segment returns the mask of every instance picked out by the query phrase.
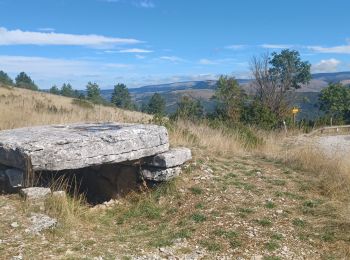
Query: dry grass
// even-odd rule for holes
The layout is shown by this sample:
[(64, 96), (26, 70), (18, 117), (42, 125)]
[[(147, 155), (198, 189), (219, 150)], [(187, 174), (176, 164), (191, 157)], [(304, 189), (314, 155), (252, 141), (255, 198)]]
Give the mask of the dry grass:
[(1, 113), (0, 120), (0, 130), (9, 129), (28, 126), (50, 124), (59, 124), (75, 122), (106, 122), (110, 121), (127, 122), (148, 122), (151, 118), (150, 116), (142, 113), (121, 110), (116, 108), (97, 105), (93, 105), (92, 108), (87, 108), (76, 103), (73, 99), (50, 94), (48, 93), (40, 93), (23, 89), (0, 87), (0, 109)]
[(170, 135), (170, 143), (174, 146), (183, 146), (196, 147), (199, 151), (207, 153), (209, 150), (212, 154), (221, 155), (242, 155), (246, 153), (247, 149), (244, 143), (237, 132), (227, 133), (222, 129), (214, 129), (210, 127), (205, 123), (197, 124), (191, 123), (193, 122), (177, 121), (175, 127), (171, 128)]

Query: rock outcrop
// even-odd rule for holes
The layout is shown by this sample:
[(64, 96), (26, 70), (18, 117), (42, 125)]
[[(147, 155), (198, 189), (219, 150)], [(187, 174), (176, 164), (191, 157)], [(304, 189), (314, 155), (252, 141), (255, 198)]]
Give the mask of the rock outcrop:
[(134, 160), (164, 152), (169, 149), (168, 133), (165, 127), (153, 125), (130, 124), (114, 123), (105, 123), (101, 124), (79, 124), (42, 126), (0, 131), (0, 164), (24, 170), (26, 170), (30, 163), (33, 171), (54, 171), (83, 168), (95, 165), (110, 164)]
[[(189, 148), (174, 148), (169, 150), (168, 132), (165, 127), (154, 125), (114, 123), (108, 123), (80, 124), (41, 126), (0, 131), (0, 193), (2, 189), (1, 184), (5, 182), (7, 187), (13, 188), (19, 188), (36, 176), (42, 181), (38, 186), (50, 187), (50, 178), (60, 177), (79, 182), (80, 192), (87, 194), (87, 198), (97, 203), (124, 195), (131, 190), (136, 189), (143, 180), (158, 182), (167, 181), (181, 174), (181, 165), (192, 158)], [(21, 195), (30, 201), (42, 200), (51, 193), (50, 189), (35, 187), (20, 190)]]
[(141, 170), (141, 174), (143, 178), (149, 180), (159, 182), (163, 181), (167, 181), (177, 176), (181, 173), (181, 165), (188, 161), (192, 159), (191, 150), (187, 148), (182, 147), (180, 148), (174, 148), (167, 151), (146, 159), (144, 165)]

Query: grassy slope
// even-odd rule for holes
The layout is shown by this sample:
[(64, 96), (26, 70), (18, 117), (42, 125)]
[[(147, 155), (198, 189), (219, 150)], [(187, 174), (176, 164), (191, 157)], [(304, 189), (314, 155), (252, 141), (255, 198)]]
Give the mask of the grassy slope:
[[(344, 209), (348, 202), (326, 193), (319, 176), (316, 172), (321, 170), (297, 164), (295, 160), (281, 160), (281, 148), (273, 144), (276, 137), (266, 136), (266, 145), (258, 151), (247, 151), (236, 133), (228, 135), (219, 130), (213, 130), (204, 125), (193, 125), (180, 121), (170, 132), (171, 144), (188, 146), (193, 150), (194, 158), (182, 176), (154, 191), (149, 191), (142, 194), (132, 194), (107, 209), (90, 209), (74, 200), (47, 204), (46, 213), (59, 219), (60, 225), (54, 230), (44, 232), (42, 236), (34, 236), (25, 232), (28, 222), (29, 212), (39, 211), (24, 204), (17, 195), (0, 196), (0, 254), (5, 260), (17, 255), (22, 255), (27, 259), (90, 259), (94, 257), (113, 259), (117, 256), (127, 259), (132, 256), (144, 254), (144, 260), (156, 255), (170, 255), (203, 257), (207, 259), (242, 256), (245, 260), (255, 256), (263, 256), (267, 259), (328, 259), (349, 258), (350, 227)], [(0, 88), (0, 107), (1, 111), (0, 124), (1, 129), (33, 124), (52, 123), (92, 120), (123, 120), (140, 121), (140, 114), (130, 114), (109, 108), (84, 109), (72, 105), (70, 99), (20, 90), (6, 90)], [(45, 102), (42, 110), (27, 112), (21, 109), (22, 99), (27, 106), (33, 108), (38, 100)], [(70, 112), (51, 114), (48, 104), (52, 104)], [(11, 227), (12, 222), (17, 222), (20, 226), (16, 228)], [(306, 168), (310, 171), (302, 171), (295, 166)], [(12, 116), (3, 116), (12, 111)]]

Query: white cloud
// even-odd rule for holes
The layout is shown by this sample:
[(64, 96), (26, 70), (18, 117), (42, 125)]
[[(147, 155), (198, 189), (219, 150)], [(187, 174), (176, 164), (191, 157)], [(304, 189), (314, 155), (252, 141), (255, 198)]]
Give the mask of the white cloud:
[(54, 28), (48, 27), (41, 27), (43, 28), (38, 28), (37, 30), (45, 32), (53, 32), (56, 30)]
[[(97, 61), (87, 60), (76, 60), (47, 58), (43, 57), (23, 56), (12, 56), (2, 55), (0, 58), (0, 68), (9, 73), (15, 75), (22, 71), (24, 71), (33, 77), (35, 80), (38, 79), (42, 81), (59, 81), (70, 78), (84, 80), (83, 78), (89, 75), (96, 75), (103, 75), (107, 76), (114, 73), (116, 69), (126, 69), (131, 68), (131, 65), (119, 63), (105, 63)], [(49, 87), (44, 85), (39, 87)]]
[(199, 64), (204, 65), (214, 65), (219, 63), (216, 61), (203, 58), (204, 59), (200, 59), (199, 62)]
[(132, 4), (137, 7), (144, 8), (154, 8), (155, 6), (154, 2), (151, 0), (101, 0), (101, 1), (113, 3), (123, 3)]
[(62, 45), (81, 46), (85, 46), (97, 48), (107, 48), (112, 47), (116, 45), (123, 44), (131, 44), (140, 43), (140, 41), (135, 39), (119, 38), (109, 37), (98, 35), (90, 34), (92, 35), (85, 35), (69, 34), (49, 32), (37, 32), (17, 30), (8, 30), (4, 27), (0, 27), (0, 45)]
[(229, 58), (219, 59), (209, 59), (203, 58), (199, 60), (198, 63), (202, 65), (209, 65), (226, 64), (233, 64), (233, 63), (237, 65), (239, 64), (236, 59)]
[(145, 59), (146, 57), (147, 56), (137, 54), (134, 56), (138, 59)]
[(153, 50), (149, 50), (136, 48), (131, 48), (133, 49), (124, 49), (119, 51), (119, 53), (149, 53), (153, 52)]
[(314, 72), (333, 72), (337, 71), (338, 67), (341, 63), (342, 62), (336, 59), (332, 58), (327, 60), (322, 60), (318, 63), (312, 66), (313, 73)]
[(294, 47), (292, 46), (294, 45), (280, 44), (261, 44), (260, 47), (267, 49), (286, 49)]
[(185, 60), (179, 57), (175, 56), (161, 56), (159, 59), (168, 61), (176, 63), (182, 62), (186, 61)]
[(321, 53), (329, 53), (346, 54), (350, 54), (350, 45), (341, 45), (337, 46), (330, 47), (314, 46), (308, 46), (308, 50), (309, 49), (316, 52)]
[(247, 46), (245, 45), (228, 45), (230, 46), (226, 46), (225, 49), (235, 50), (239, 50), (244, 48)]
[(135, 1), (134, 4), (139, 7), (146, 8), (153, 8), (155, 7), (155, 3), (154, 5), (153, 1), (149, 0), (141, 0), (139, 1)]

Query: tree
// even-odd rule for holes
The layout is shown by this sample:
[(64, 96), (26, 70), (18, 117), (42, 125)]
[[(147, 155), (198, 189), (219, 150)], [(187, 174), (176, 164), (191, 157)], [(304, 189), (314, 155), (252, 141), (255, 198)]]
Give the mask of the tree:
[(89, 82), (88, 83), (86, 87), (87, 94), (87, 99), (94, 103), (102, 103), (103, 101), (103, 99), (100, 94), (100, 89), (97, 83), (93, 83)]
[(242, 112), (241, 121), (249, 125), (253, 125), (258, 126), (261, 128), (269, 130), (277, 127), (278, 125), (278, 119), (276, 115), (267, 107), (262, 104), (262, 103), (255, 99), (255, 100), (246, 104)]
[(224, 76), (220, 76), (219, 81), (218, 79), (217, 85), (213, 99), (217, 101), (217, 113), (233, 121), (238, 121), (240, 118), (241, 111), (245, 98), (245, 94), (243, 90), (239, 86), (237, 80), (233, 77)]
[(321, 91), (319, 98), (320, 109), (326, 113), (326, 114), (331, 116), (331, 121), (334, 118), (342, 121), (343, 120), (350, 121), (350, 88), (339, 83), (336, 84), (331, 84), (326, 88)]
[(0, 83), (5, 84), (3, 85), (8, 85), (12, 86), (13, 85), (13, 81), (8, 75), (8, 74), (3, 71), (0, 71)]
[(61, 88), (61, 92), (60, 90), (62, 96), (69, 97), (74, 97), (75, 95), (73, 88), (69, 83), (65, 84), (67, 83), (64, 83)]
[(50, 88), (49, 92), (52, 94), (59, 95), (61, 94), (61, 92), (57, 86), (55, 85), (54, 85)]
[(181, 100), (177, 103), (177, 108), (176, 112), (172, 115), (172, 119), (184, 119), (188, 120), (195, 121), (202, 119), (204, 115), (204, 110), (202, 105), (200, 101), (199, 100), (195, 100), (192, 98), (188, 96), (182, 96)]
[(117, 107), (125, 109), (133, 109), (136, 107), (135, 106), (132, 101), (129, 91), (126, 86), (127, 85), (123, 84), (118, 83), (118, 84), (114, 86), (114, 90), (112, 94), (111, 102), (117, 106)]
[(152, 96), (148, 103), (146, 111), (151, 114), (160, 116), (164, 116), (166, 103), (164, 99), (160, 94), (156, 93), (152, 95)]
[(16, 87), (29, 89), (34, 90), (38, 90), (38, 87), (34, 82), (25, 72), (20, 72), (15, 79), (16, 84), (15, 85)]
[(257, 100), (267, 107), (280, 118), (283, 118), (286, 114), (291, 105), (292, 99), (287, 97), (290, 91), (301, 88), (303, 84), (308, 84), (311, 78), (310, 70), (311, 66), (309, 62), (301, 60), (299, 52), (292, 50), (285, 49), (279, 54), (275, 52), (270, 56), (267, 53), (259, 58), (253, 57), (251, 64), (251, 69), (254, 79), (253, 85), (256, 89), (256, 96)]

